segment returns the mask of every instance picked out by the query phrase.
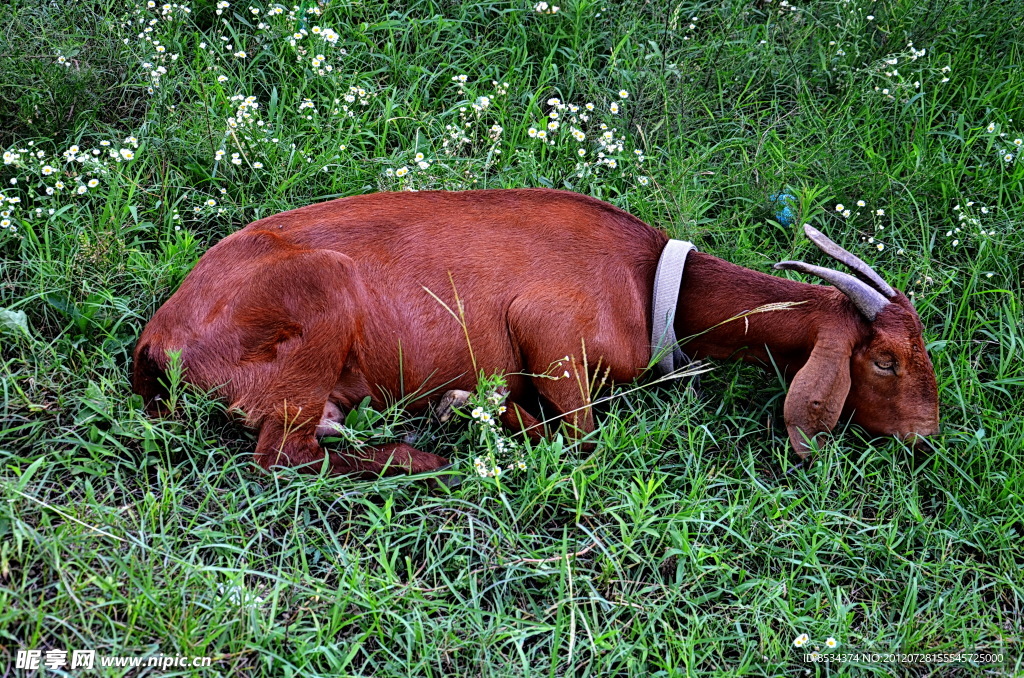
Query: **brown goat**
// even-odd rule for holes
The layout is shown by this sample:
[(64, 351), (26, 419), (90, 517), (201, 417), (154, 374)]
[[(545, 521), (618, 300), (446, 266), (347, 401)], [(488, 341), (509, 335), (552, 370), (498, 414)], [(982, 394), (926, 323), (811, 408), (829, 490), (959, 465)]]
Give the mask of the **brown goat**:
[[(376, 408), (408, 396), (410, 410), (422, 410), (443, 389), (472, 389), (480, 371), (507, 374), (509, 396), (503, 424), (535, 438), (544, 434), (530, 404), (539, 402), (578, 435), (594, 430), (585, 377), (607, 369), (610, 381), (627, 383), (643, 375), (651, 362), (652, 290), (659, 257), (668, 240), (664, 234), (605, 202), (568, 192), (530, 189), (388, 193), (351, 197), (308, 206), (255, 221), (212, 247), (145, 328), (134, 353), (133, 385), (152, 413), (160, 412), (169, 352), (180, 351), (185, 380), (203, 389), (215, 389), (260, 432), (254, 457), (261, 466), (298, 466), (317, 472), (326, 455), (316, 439), (367, 395)], [(793, 381), (783, 410), (792, 445), (800, 456), (808, 454), (807, 440), (832, 428), (844, 411), (871, 433), (909, 437), (934, 434), (938, 427), (937, 392), (933, 369), (922, 342), (922, 326), (908, 299), (885, 284), (867, 265), (807, 226), (807, 234), (822, 250), (851, 267), (857, 277), (793, 261), (776, 265), (820, 276), (838, 287), (800, 283), (752, 271), (695, 251), (685, 265), (674, 322), (675, 336), (692, 338), (682, 347), (694, 358), (738, 358), (776, 366)], [(442, 467), (448, 460), (395, 442), (377, 449), (328, 453), (329, 469), (341, 473), (421, 472)], [(760, 313), (730, 322), (736, 315), (776, 302), (802, 302), (780, 311)], [(567, 355), (569, 379), (537, 378)], [(465, 328), (451, 313), (461, 304)]]

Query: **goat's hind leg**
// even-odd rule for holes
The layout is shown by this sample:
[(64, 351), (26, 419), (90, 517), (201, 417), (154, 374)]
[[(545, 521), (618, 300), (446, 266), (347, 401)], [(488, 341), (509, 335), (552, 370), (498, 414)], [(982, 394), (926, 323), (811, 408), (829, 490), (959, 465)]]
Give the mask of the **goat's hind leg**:
[[(449, 464), (445, 458), (417, 449), (403, 442), (341, 450), (325, 450), (318, 442), (319, 437), (328, 436), (335, 431), (333, 424), (342, 422), (344, 417), (337, 405), (329, 401), (321, 408), (312, 407), (308, 409), (284, 399), (262, 422), (255, 457), (258, 464), (267, 470), (277, 467), (291, 467), (302, 472), (319, 473), (326, 466), (329, 472), (335, 474), (351, 474), (365, 478), (406, 473), (422, 473), (441, 469)], [(316, 412), (317, 416), (310, 416), (308, 412)]]
[(430, 472), (441, 469), (448, 465), (448, 461), (441, 457), (422, 451), (402, 442), (396, 442), (378, 446), (368, 446), (358, 449), (326, 450), (319, 445), (315, 437), (309, 437), (303, 433), (283, 431), (275, 420), (267, 420), (261, 429), (255, 460), (267, 470), (277, 467), (292, 467), (301, 472), (318, 473), (326, 466), (331, 474), (348, 474), (367, 479), (401, 474)]
[[(426, 472), (440, 469), (449, 464), (446, 459), (417, 449), (403, 442), (376, 447), (369, 446), (353, 450), (329, 452), (332, 472), (351, 473), (366, 477), (373, 477), (405, 472), (412, 473)], [(329, 437), (338, 433), (336, 426), (344, 422), (345, 417), (340, 407), (328, 399), (316, 430), (316, 438)]]
[(427, 471), (446, 465), (447, 460), (400, 443), (359, 450), (325, 452), (316, 439), (326, 414), (329, 420), (342, 421), (341, 410), (328, 399), (343, 370), (353, 368), (349, 361), (359, 339), (359, 329), (366, 298), (359, 274), (350, 258), (332, 251), (278, 250), (263, 266), (263, 275), (248, 288), (234, 309), (234, 319), (239, 327), (240, 359), (228, 381), (233, 404), (246, 413), (249, 424), (260, 429), (255, 455), (256, 462), (265, 469), (283, 465), (307, 472), (318, 473), (326, 462), (331, 473), (356, 473), (372, 475)]

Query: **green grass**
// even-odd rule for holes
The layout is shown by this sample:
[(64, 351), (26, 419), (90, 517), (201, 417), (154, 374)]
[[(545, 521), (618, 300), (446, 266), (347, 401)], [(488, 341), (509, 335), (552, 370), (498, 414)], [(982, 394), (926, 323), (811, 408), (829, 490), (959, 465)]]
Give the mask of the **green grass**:
[[(218, 7), (203, 0), (156, 22), (146, 41), (137, 37), (160, 11), (113, 0), (42, 3), (19, 0), (0, 6), (0, 146), (10, 152), (0, 170), (11, 229), (0, 231), (0, 351), (3, 397), (0, 437), (0, 667), (12, 675), (17, 650), (96, 649), (101, 655), (214, 657), (213, 669), (172, 669), (167, 675), (805, 675), (971, 675), (982, 670), (965, 664), (806, 664), (792, 641), (803, 632), (818, 650), (833, 636), (846, 651), (1003, 654), (988, 675), (1024, 673), (1024, 426), (1022, 297), (1024, 158), (1012, 140), (1024, 136), (1024, 84), (1019, 7), (971, 0), (825, 0), (782, 11), (778, 2), (565, 2), (557, 14), (540, 14), (524, 1), (330, 1), (321, 13), (268, 16), (263, 0)], [(182, 391), (173, 418), (149, 420), (128, 387), (129, 354), (143, 325), (209, 245), (253, 219), (327, 198), (382, 190), (525, 186), (566, 188), (603, 198), (717, 256), (763, 271), (782, 258), (822, 259), (795, 228), (807, 221), (857, 253), (916, 301), (939, 384), (943, 432), (922, 455), (849, 426), (838, 429), (813, 466), (795, 471), (781, 420), (785, 383), (756, 367), (720, 363), (702, 378), (699, 398), (680, 385), (634, 391), (607, 405), (594, 453), (557, 439), (526, 452), (527, 469), (490, 480), (472, 472), (487, 440), (394, 412), (352, 420), (366, 435), (427, 429), (425, 447), (458, 460), (463, 483), (448, 494), (406, 477), (373, 481), (260, 473), (252, 464), (253, 437), (227, 420), (220, 404)], [(545, 122), (551, 99), (594, 106), (582, 145), (571, 138), (568, 118), (547, 145), (527, 133)], [(786, 190), (800, 198), (798, 223), (780, 226), (768, 197)], [(602, 122), (615, 130), (617, 168), (594, 165)], [(258, 105), (232, 135), (226, 118), (239, 113), (235, 95), (252, 96)], [(103, 161), (67, 164), (60, 155), (73, 145)], [(105, 675), (166, 675), (154, 669), (103, 669)], [(305, 27), (303, 60), (287, 36)], [(312, 34), (315, 25), (337, 32), (336, 45)]]

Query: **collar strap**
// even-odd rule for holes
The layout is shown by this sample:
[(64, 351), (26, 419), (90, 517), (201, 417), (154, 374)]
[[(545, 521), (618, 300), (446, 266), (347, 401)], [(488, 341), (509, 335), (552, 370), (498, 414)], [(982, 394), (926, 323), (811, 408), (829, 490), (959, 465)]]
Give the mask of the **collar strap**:
[(669, 240), (659, 259), (654, 280), (652, 307), (652, 333), (651, 337), (652, 359), (657, 361), (655, 371), (660, 374), (667, 374), (687, 363), (688, 360), (679, 347), (673, 325), (684, 266), (688, 253), (697, 248), (689, 241)]

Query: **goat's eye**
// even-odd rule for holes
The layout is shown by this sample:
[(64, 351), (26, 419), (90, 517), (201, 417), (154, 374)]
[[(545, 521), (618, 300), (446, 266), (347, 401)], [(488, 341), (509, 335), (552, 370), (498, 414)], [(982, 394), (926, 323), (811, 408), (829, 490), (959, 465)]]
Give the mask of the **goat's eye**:
[(875, 361), (875, 366), (881, 370), (894, 372), (894, 361)]

